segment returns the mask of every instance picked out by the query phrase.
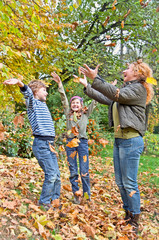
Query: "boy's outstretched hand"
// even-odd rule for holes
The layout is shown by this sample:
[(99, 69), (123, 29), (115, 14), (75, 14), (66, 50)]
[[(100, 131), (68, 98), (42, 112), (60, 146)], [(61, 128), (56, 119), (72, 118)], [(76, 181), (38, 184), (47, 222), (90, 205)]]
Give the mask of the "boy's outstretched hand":
[(97, 75), (98, 71), (98, 69), (100, 65), (97, 65), (95, 69), (94, 70), (90, 68), (85, 64), (84, 65), (85, 68), (81, 67), (79, 68), (80, 72), (89, 78), (93, 80)]
[(58, 85), (60, 88), (62, 85), (62, 83), (60, 77), (54, 72), (52, 72), (51, 75), (53, 77), (52, 80), (54, 80)]
[(5, 85), (16, 85), (16, 84), (20, 87), (24, 87), (24, 84), (18, 79), (13, 78), (6, 80), (2, 83)]

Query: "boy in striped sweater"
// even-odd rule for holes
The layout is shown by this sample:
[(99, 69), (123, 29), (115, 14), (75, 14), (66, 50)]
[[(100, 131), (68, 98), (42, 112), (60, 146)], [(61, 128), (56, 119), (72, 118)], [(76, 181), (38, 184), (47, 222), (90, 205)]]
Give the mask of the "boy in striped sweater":
[(46, 104), (46, 98), (48, 94), (46, 90), (45, 84), (39, 80), (34, 80), (30, 82), (28, 86), (19, 80), (14, 78), (11, 79), (7, 80), (2, 84), (9, 85), (18, 85), (22, 94), (24, 95), (26, 102), (28, 116), (31, 126), (34, 138), (33, 147), (32, 147), (34, 155), (37, 159), (40, 166), (43, 170), (45, 175), (45, 179), (42, 188), (41, 197), (40, 195), (39, 205), (43, 206), (47, 211), (51, 207), (57, 208), (61, 206), (59, 201), (61, 185), (60, 174), (56, 154), (52, 151), (51, 151), (55, 136), (55, 132), (54, 125), (50, 112)]

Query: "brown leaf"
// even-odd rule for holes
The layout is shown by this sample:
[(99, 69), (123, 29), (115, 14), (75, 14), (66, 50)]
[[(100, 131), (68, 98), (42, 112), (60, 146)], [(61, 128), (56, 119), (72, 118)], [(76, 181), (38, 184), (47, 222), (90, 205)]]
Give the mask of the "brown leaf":
[(68, 143), (66, 146), (70, 147), (70, 148), (79, 146), (79, 144), (77, 144), (81, 141), (77, 138), (74, 138), (69, 142)]
[(124, 21), (121, 22), (121, 27), (124, 28)]
[(115, 47), (116, 43), (114, 42), (115, 43), (104, 44), (104, 46), (106, 46)]
[(0, 141), (4, 140), (5, 137), (4, 136), (5, 129), (1, 121), (0, 123)]
[(78, 136), (79, 134), (78, 128), (75, 126), (71, 128), (71, 130), (74, 135), (74, 136)]
[(136, 190), (132, 191), (129, 195), (131, 197), (137, 192), (135, 191)]
[(125, 19), (129, 14), (130, 14), (131, 10), (130, 8), (128, 11), (124, 16)]
[(67, 190), (68, 191), (72, 191), (72, 189), (70, 185), (66, 184), (67, 185), (63, 185), (63, 189)]
[(108, 23), (110, 18), (108, 15), (107, 17), (103, 24), (104, 28)]
[(70, 154), (70, 157), (73, 159), (75, 156), (77, 152), (78, 151), (74, 151), (74, 152)]
[(83, 225), (83, 228), (87, 235), (88, 236), (92, 237), (93, 239), (95, 236), (95, 229), (92, 227), (88, 225)]
[(21, 114), (17, 116), (15, 116), (15, 117), (13, 121), (13, 122), (15, 126), (16, 129), (18, 125), (18, 123), (21, 129), (24, 124), (24, 118), (22, 114)]
[(87, 162), (87, 156), (85, 156), (87, 155), (83, 156), (83, 161), (86, 162)]
[(78, 83), (80, 82), (80, 77), (76, 77), (78, 78), (75, 78), (74, 77), (73, 82)]

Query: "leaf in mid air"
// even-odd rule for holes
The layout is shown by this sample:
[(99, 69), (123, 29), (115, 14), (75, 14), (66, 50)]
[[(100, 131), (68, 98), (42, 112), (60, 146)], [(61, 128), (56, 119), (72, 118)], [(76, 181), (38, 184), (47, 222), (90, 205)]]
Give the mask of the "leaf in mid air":
[(153, 77), (147, 77), (146, 82), (154, 85), (158, 85), (157, 84), (156, 78), (155, 80)]

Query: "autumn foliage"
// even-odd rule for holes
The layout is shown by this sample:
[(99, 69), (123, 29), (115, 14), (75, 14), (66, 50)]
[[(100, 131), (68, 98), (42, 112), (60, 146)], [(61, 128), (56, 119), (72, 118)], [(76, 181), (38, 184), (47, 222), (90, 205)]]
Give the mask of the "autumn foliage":
[[(80, 205), (73, 204), (73, 195), (69, 180), (69, 171), (66, 158), (65, 160), (59, 159), (59, 164), (61, 175), (62, 186), (61, 193), (61, 197), (62, 209), (54, 211), (53, 209), (46, 211), (38, 206), (38, 201), (43, 181), (43, 172), (39, 166), (35, 158), (29, 159), (25, 158), (8, 157), (0, 155), (0, 207), (0, 238), (7, 240), (27, 239), (64, 240), (76, 239), (81, 240), (91, 240), (95, 239), (104, 240), (110, 239), (127, 240), (134, 239), (135, 237), (131, 230), (131, 227), (124, 222), (124, 212), (122, 208), (122, 202), (115, 182), (112, 162), (112, 158), (105, 157), (104, 159), (97, 157), (90, 157), (91, 196), (91, 202), (87, 202), (84, 198)], [(139, 228), (139, 238), (146, 240), (157, 240), (158, 234), (157, 224), (158, 218), (157, 211), (158, 205), (157, 196), (157, 187), (150, 188), (149, 181), (144, 182), (148, 172), (144, 172), (139, 175), (139, 186), (141, 194), (141, 209), (142, 209)], [(80, 180), (79, 184), (82, 189)]]

